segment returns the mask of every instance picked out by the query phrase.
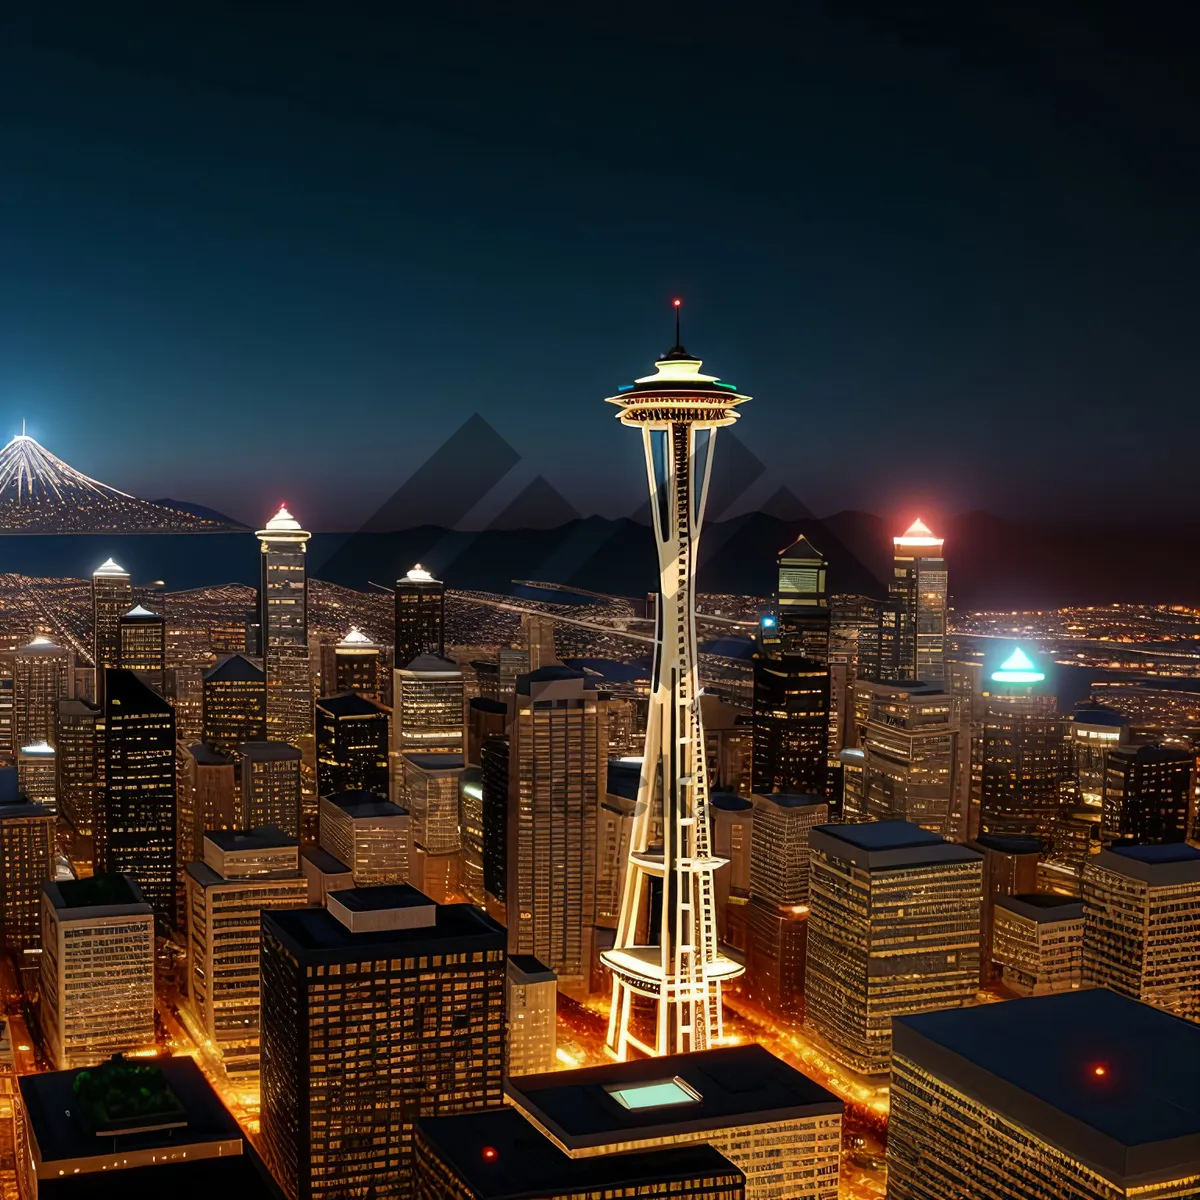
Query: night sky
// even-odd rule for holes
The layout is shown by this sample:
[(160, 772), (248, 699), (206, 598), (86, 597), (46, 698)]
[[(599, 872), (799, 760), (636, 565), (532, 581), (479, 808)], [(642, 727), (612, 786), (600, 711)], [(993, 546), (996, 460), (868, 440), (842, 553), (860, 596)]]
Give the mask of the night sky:
[(601, 401), (672, 343), (670, 298), (684, 296), (684, 344), (752, 397), (737, 434), (766, 468), (746, 505), (785, 485), (820, 516), (846, 507), (927, 520), (980, 507), (1004, 515), (1200, 517), (1188, 440), (1197, 435), (1200, 119), (1194, 34), (1149, 4), (1076, 23), (1021, 4), (569, 5), (202, 5), (91, 3), (11, 6), (0, 24), (0, 434), (28, 430), (72, 464), (126, 491), (206, 503), (253, 523), (285, 497), (313, 529), (353, 529), (476, 411), (522, 456), (489, 503), (494, 509), (540, 472), (581, 512), (629, 513), (645, 489), (637, 440)]

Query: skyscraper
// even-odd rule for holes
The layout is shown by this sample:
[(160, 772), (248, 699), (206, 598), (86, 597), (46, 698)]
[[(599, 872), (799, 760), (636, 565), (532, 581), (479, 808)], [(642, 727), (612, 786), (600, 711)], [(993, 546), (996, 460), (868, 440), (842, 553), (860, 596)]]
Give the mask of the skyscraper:
[[(656, 365), (655, 373), (624, 386), (608, 401), (620, 407), (620, 422), (642, 431), (660, 576), (653, 688), (648, 715), (645, 750), (624, 895), (613, 948), (602, 956), (614, 979), (607, 1045), (622, 1060), (635, 1048), (655, 1055), (704, 1049), (722, 1033), (721, 985), (741, 973), (741, 967), (720, 952), (717, 938), (713, 872), (719, 864), (711, 852), (706, 747), (700, 708), (695, 613), (696, 557), (717, 429), (737, 420), (737, 406), (749, 399), (732, 386), (700, 372), (701, 363), (680, 345), (677, 326), (676, 344)], [(631, 1027), (635, 997), (653, 1004), (655, 1015), (652, 1044), (634, 1037)], [(661, 822), (661, 852), (650, 845), (656, 819)], [(643, 925), (643, 896), (649, 896), (656, 910)], [(510, 903), (510, 926), (522, 919)]]
[(174, 919), (176, 871), (176, 812), (175, 719), (169, 703), (128, 670), (108, 670), (105, 682), (105, 782), (95, 821), (96, 871), (132, 875), (161, 922), (170, 925)]
[(240, 778), (241, 816), (240, 827), (248, 829), (270, 827), (278, 829), (289, 836), (298, 839), (300, 834), (301, 784), (301, 752), (287, 743), (256, 741), (245, 743), (238, 747), (237, 758)]
[(503, 929), (471, 905), (435, 905), (410, 886), (393, 887), (361, 888), (329, 895), (328, 908), (264, 912), (262, 919), (261, 1057), (263, 1150), (267, 1161), (288, 1200), (314, 1200), (348, 1194), (403, 1196), (411, 1195), (413, 1125), (418, 1118), (502, 1104), (506, 971)]
[(319, 796), (360, 789), (386, 796), (388, 788), (388, 761), (389, 727), (388, 714), (381, 706), (350, 691), (340, 695), (322, 697), (316, 704), (317, 783)]
[(264, 671), (244, 656), (236, 653), (219, 662), (204, 675), (202, 687), (202, 712), (203, 742), (219, 753), (232, 754), (242, 743), (266, 741), (267, 703)]
[(19, 801), (15, 803), (0, 803), (0, 945), (14, 954), (18, 966), (22, 965), (22, 952), (39, 950), (41, 945), (41, 894), (43, 883), (54, 878), (55, 819), (52, 811), (39, 804)]
[(14, 652), (13, 659), (14, 698), (14, 725), (13, 744), (17, 748), (43, 742), (53, 745), (58, 700), (74, 696), (74, 652), (57, 645), (46, 635), (37, 635), (26, 645)]
[(394, 710), (392, 750), (398, 752), (462, 753), (464, 737), (464, 682), (462, 670), (452, 661), (433, 654), (424, 654), (395, 669), (393, 690)]
[(754, 718), (752, 784), (756, 794), (778, 791), (813, 794), (824, 793), (828, 773), (830, 678), (827, 666), (799, 654), (758, 650), (753, 659), (753, 706)]
[[(181, 874), (188, 864), (203, 858), (205, 836), (212, 831), (242, 829), (242, 805), (236, 782), (234, 760), (199, 743), (188, 747), (183, 782), (187, 795), (179, 799), (180, 826), (177, 832)], [(187, 828), (182, 822), (187, 818)]]
[(332, 646), (322, 646), (322, 690), (327, 696), (351, 691), (378, 704), (390, 704), (391, 688), (388, 673), (390, 665), (384, 647), (374, 642), (356, 626), (352, 626), (343, 638)]
[(119, 624), (119, 667), (132, 671), (162, 697), (166, 695), (165, 682), (166, 634), (164, 617), (138, 604), (122, 615)]
[(93, 656), (96, 672), (98, 699), (101, 703), (104, 670), (120, 666), (120, 619), (134, 604), (130, 575), (110, 557), (92, 575), (92, 594)]
[(308, 644), (306, 564), (306, 546), (309, 536), (283, 505), (262, 531), (257, 531), (261, 550), (260, 619), (267, 701), (268, 739), (296, 743), (313, 732), (312, 688)]
[(939, 683), (944, 677), (947, 595), (947, 573), (942, 551), (944, 543), (918, 517), (903, 535), (894, 538), (894, 567), (888, 593), (899, 609), (898, 643), (898, 670), (900, 679)]
[(484, 743), (481, 753), (481, 797), (483, 832), (483, 852), (482, 856), (483, 882), (487, 912), (506, 925), (507, 886), (510, 741), (508, 737), (493, 736)]
[(903, 821), (817, 827), (808, 834), (811, 850), (810, 909), (805, 986), (806, 1018), (828, 1042), (835, 1060), (868, 1075), (888, 1070), (893, 1017), (932, 1009), (965, 1005), (973, 1000), (978, 989), (982, 871), (980, 854)]
[(780, 648), (786, 653), (795, 653), (823, 664), (829, 663), (831, 614), (826, 587), (827, 562), (802, 534), (778, 556), (778, 581), (775, 610)]
[(351, 870), (356, 887), (369, 887), (405, 883), (409, 880), (412, 836), (410, 816), (406, 810), (380, 797), (366, 792), (354, 791), (320, 798), (320, 846)]
[(555, 1067), (557, 983), (556, 974), (532, 955), (516, 955), (508, 957), (507, 972), (506, 1026), (506, 1077), (552, 1071)]
[(57, 782), (56, 752), (53, 746), (43, 741), (19, 747), (17, 754), (17, 771), (20, 793), (30, 800), (41, 804), (56, 816), (58, 810), (56, 790)]
[(395, 590), (395, 663), (397, 669), (406, 668), (415, 659), (424, 655), (444, 656), (444, 625), (445, 591), (444, 584), (418, 563), (402, 577), (397, 579)]
[(1144, 843), (1182, 842), (1188, 837), (1195, 758), (1194, 752), (1180, 747), (1145, 745), (1114, 748), (1108, 753), (1104, 777), (1103, 804), (1103, 836), (1105, 840)]
[(548, 666), (518, 678), (510, 745), (507, 895), (509, 954), (534, 955), (557, 974), (562, 989), (586, 993), (591, 972), (595, 919), (595, 837), (600, 802), (604, 794), (608, 751), (606, 702), (583, 674), (562, 666)]

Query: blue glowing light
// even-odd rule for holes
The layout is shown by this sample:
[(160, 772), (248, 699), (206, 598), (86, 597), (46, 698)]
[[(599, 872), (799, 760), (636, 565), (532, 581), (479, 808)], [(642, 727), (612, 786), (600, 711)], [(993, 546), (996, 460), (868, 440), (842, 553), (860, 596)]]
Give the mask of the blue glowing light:
[(1040, 682), (1045, 679), (1045, 674), (1037, 669), (1028, 656), (1020, 647), (1016, 647), (1013, 652), (992, 675), (991, 679), (995, 682), (1029, 684)]

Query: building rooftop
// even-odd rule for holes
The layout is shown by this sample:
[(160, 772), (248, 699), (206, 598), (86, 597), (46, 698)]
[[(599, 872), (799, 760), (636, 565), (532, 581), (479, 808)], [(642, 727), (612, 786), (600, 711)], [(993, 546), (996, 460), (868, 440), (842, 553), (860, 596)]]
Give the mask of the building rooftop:
[(508, 707), (504, 702), (486, 697), (473, 697), (469, 703), (469, 707), (476, 710), (496, 714), (507, 714)]
[(209, 766), (232, 766), (234, 760), (212, 749), (203, 743), (196, 743), (188, 746), (188, 753), (198, 765)]
[(288, 743), (276, 741), (254, 741), (240, 744), (238, 750), (242, 757), (257, 762), (286, 761), (299, 761), (302, 755), (300, 750)]
[(381, 706), (357, 693), (351, 691), (319, 698), (316, 702), (316, 709), (335, 718), (347, 718), (377, 716), (385, 715), (385, 711)]
[(557, 974), (533, 954), (510, 954), (507, 959), (511, 974), (516, 973), (523, 977), (520, 981), (527, 983), (557, 981)]
[(55, 748), (44, 740), (19, 747), (18, 753), (20, 756), (31, 757), (52, 758), (55, 754)]
[(1139, 746), (1118, 746), (1109, 752), (1109, 760), (1125, 761), (1139, 764), (1168, 763), (1190, 763), (1195, 761), (1195, 752), (1181, 747), (1147, 744)]
[(1181, 884), (1200, 883), (1200, 851), (1184, 843), (1148, 845), (1115, 845), (1087, 859), (1084, 866), (1085, 876), (1093, 869), (1106, 869), (1129, 878), (1137, 879), (1151, 886), (1175, 886)]
[(405, 752), (404, 757), (405, 761), (422, 770), (428, 772), (463, 770), (465, 761), (463, 754), (447, 753)]
[(300, 849), (300, 859), (310, 862), (322, 875), (351, 875), (350, 867), (343, 863), (326, 850), (318, 846), (305, 846)]
[(608, 759), (606, 793), (636, 801), (639, 787), (642, 762), (641, 758), (625, 759)]
[(348, 911), (359, 913), (380, 912), (397, 909), (435, 906), (434, 901), (409, 883), (366, 887), (358, 887), (330, 893), (330, 898), (335, 899)]
[(1015, 835), (981, 834), (974, 839), (972, 844), (977, 844), (989, 850), (1011, 855), (1024, 854), (1042, 854), (1042, 844), (1038, 838)]
[(1200, 1174), (1200, 1099), (1195, 1085), (1200, 1057), (1200, 1027), (1104, 989), (1098, 988), (895, 1018), (893, 1024), (894, 1056), (910, 1059), (959, 1091), (1019, 1125), (1123, 1187), (1153, 1180)]
[(53, 821), (55, 816), (50, 809), (43, 805), (38, 803), (23, 801), (19, 800), (0, 800), (0, 821), (36, 818), (46, 818)]
[(571, 1158), (510, 1107), (445, 1117), (423, 1118), (418, 1123), (419, 1134), (467, 1186), (478, 1200), (525, 1200), (529, 1197), (630, 1194), (640, 1184), (684, 1182), (717, 1175), (741, 1176), (741, 1171), (708, 1144), (696, 1144), (639, 1152)]
[(203, 838), (225, 852), (250, 851), (258, 849), (272, 849), (298, 846), (297, 840), (276, 827), (266, 826), (250, 830), (206, 830)]
[(264, 671), (243, 654), (233, 654), (219, 662), (203, 675), (203, 682), (232, 682), (265, 683)]
[(598, 1147), (620, 1142), (671, 1137), (681, 1132), (726, 1128), (843, 1111), (843, 1101), (756, 1043), (654, 1058), (646, 1058), (565, 1072), (515, 1077), (505, 1082), (506, 1094), (518, 1108), (567, 1148)]
[(128, 574), (111, 556), (93, 572), (93, 576), (128, 576)]
[(133, 607), (120, 618), (124, 621), (129, 620), (148, 620), (158, 621), (163, 620), (162, 616), (151, 611), (139, 603)]
[[(451, 945), (463, 952), (503, 949), (506, 942), (505, 929), (473, 905), (463, 904), (435, 905), (434, 921), (428, 925), (354, 933), (326, 909), (309, 908), (263, 911), (264, 933), (268, 928), (295, 954), (309, 959), (334, 961), (351, 960), (361, 953), (372, 953), (380, 948), (395, 946), (400, 954), (412, 955), (432, 952), (433, 947)], [(426, 905), (432, 904), (426, 897), (421, 897)]]
[(583, 690), (591, 692), (596, 690), (596, 679), (582, 672), (563, 665), (551, 664), (530, 672), (518, 675), (516, 679), (515, 690), (519, 695), (530, 695), (533, 684), (547, 684), (579, 681)]
[(1076, 724), (1101, 726), (1115, 728), (1119, 728), (1128, 724), (1127, 718), (1115, 710), (1101, 706), (1078, 705), (1075, 709), (1073, 714)]
[(731, 812), (744, 812), (753, 809), (752, 802), (734, 792), (724, 791), (710, 793), (710, 807)]
[(407, 816), (409, 811), (373, 793), (365, 791), (348, 791), (323, 797), (322, 801), (327, 801), (344, 812), (353, 819)]
[(888, 869), (980, 861), (983, 856), (965, 846), (947, 842), (939, 835), (908, 822), (893, 820), (858, 824), (833, 824), (812, 827), (809, 834), (810, 846), (814, 851), (822, 851), (870, 869)]
[(103, 909), (139, 906), (149, 912), (150, 908), (132, 875), (109, 873), (96, 875), (83, 879), (49, 881), (44, 884), (44, 890), (56, 909), (63, 910), (88, 908)]
[(825, 797), (811, 794), (773, 792), (775, 793), (756, 793), (755, 798), (783, 809), (790, 809), (807, 808), (828, 803)]
[(105, 693), (106, 715), (114, 709), (113, 716), (118, 717), (124, 714), (146, 715), (173, 714), (174, 710), (168, 702), (131, 670), (108, 667), (105, 671)]
[(445, 674), (462, 674), (458, 664), (452, 660), (435, 654), (424, 654), (418, 656), (403, 667), (402, 671), (418, 673)]
[(1017, 895), (997, 897), (994, 907), (1006, 909), (1038, 924), (1048, 924), (1067, 921), (1080, 921), (1084, 918), (1082, 900), (1054, 893), (1027, 893)]

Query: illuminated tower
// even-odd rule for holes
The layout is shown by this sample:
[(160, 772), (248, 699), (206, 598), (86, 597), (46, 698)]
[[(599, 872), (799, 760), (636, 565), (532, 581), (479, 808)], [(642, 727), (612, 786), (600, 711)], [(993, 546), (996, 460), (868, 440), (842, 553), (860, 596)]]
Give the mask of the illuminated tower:
[(445, 591), (444, 584), (418, 563), (404, 577), (397, 579), (395, 590), (395, 667), (404, 669), (416, 658), (423, 655), (444, 655), (444, 625)]
[(110, 557), (92, 574), (93, 655), (96, 672), (97, 691), (102, 691), (105, 669), (120, 667), (120, 619), (133, 605), (133, 593), (130, 575)]
[(306, 589), (306, 544), (310, 536), (283, 506), (257, 535), (261, 545), (260, 623), (267, 698), (267, 738), (294, 744), (301, 738), (313, 734), (313, 700), (308, 657)]
[(947, 569), (942, 555), (943, 539), (935, 536), (918, 517), (902, 536), (894, 538), (894, 568), (889, 590), (891, 599), (899, 604), (898, 656), (898, 678), (906, 681), (940, 682), (944, 677), (947, 593)]
[[(660, 572), (654, 681), (627, 873), (613, 948), (601, 956), (613, 974), (613, 998), (608, 1034), (609, 1050), (624, 1060), (633, 1048), (658, 1055), (709, 1048), (722, 1033), (721, 983), (742, 973), (741, 965), (722, 955), (718, 947), (713, 874), (724, 861), (711, 852), (705, 743), (700, 708), (694, 597), (697, 550), (717, 429), (736, 421), (736, 407), (748, 399), (732, 385), (700, 373), (701, 364), (679, 344), (677, 311), (676, 345), (656, 365), (656, 372), (621, 388), (608, 402), (620, 406), (620, 421), (642, 430)], [(632, 1034), (634, 998), (646, 998), (654, 1011), (654, 1034), (647, 1043)], [(651, 842), (661, 824), (661, 846)], [(643, 907), (651, 910), (648, 923), (641, 920)]]

